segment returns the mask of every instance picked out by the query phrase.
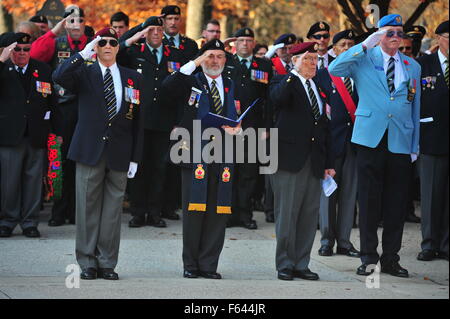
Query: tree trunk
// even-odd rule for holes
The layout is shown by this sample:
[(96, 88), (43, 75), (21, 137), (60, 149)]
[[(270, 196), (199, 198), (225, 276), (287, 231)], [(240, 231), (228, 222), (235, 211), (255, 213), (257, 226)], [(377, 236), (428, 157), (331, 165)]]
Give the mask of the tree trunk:
[(0, 34), (1, 34), (7, 31), (7, 27), (5, 19), (4, 10), (2, 3), (2, 0), (0, 0)]
[(203, 15), (204, 6), (207, 0), (188, 0), (187, 12), (186, 31), (187, 36), (193, 39), (197, 39), (201, 37), (203, 22), (204, 13)]

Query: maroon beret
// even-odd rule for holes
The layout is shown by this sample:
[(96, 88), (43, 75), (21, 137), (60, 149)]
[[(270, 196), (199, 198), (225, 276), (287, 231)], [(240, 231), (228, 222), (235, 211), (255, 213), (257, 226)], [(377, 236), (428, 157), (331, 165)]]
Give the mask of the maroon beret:
[(302, 43), (296, 44), (289, 49), (289, 54), (296, 55), (298, 55), (307, 52), (317, 52), (317, 43), (313, 42), (306, 42)]
[(98, 36), (103, 37), (110, 37), (114, 38), (118, 40), (118, 36), (116, 31), (113, 29), (109, 27), (106, 27), (98, 31), (95, 35), (96, 38)]

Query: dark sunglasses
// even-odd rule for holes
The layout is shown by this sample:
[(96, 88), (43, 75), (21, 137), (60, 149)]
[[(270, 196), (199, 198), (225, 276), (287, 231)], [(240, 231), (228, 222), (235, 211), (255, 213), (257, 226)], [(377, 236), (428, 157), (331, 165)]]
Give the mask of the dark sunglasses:
[(114, 39), (108, 40), (103, 39), (98, 42), (99, 47), (105, 47), (107, 44), (108, 42), (112, 47), (116, 47), (118, 45), (118, 41)]
[(22, 51), (25, 52), (29, 52), (31, 48), (29, 47), (22, 48), (20, 47), (16, 47), (15, 46), (14, 51), (18, 52)]
[(402, 31), (395, 31), (389, 30), (391, 31), (387, 31), (386, 34), (387, 37), (392, 38), (396, 33), (399, 38), (403, 38), (405, 37), (405, 33)]
[(404, 47), (399, 47), (400, 52), (401, 51), (406, 50), (410, 50), (413, 48), (411, 46), (408, 46)]
[(330, 38), (330, 34), (322, 34), (320, 35), (312, 35), (313, 38), (317, 40), (320, 40), (321, 38), (326, 39)]

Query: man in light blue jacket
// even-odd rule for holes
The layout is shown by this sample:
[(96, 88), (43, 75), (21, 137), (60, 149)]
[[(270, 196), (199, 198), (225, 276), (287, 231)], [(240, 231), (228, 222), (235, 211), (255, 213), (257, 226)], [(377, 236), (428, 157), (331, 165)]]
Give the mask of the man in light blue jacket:
[[(357, 144), (358, 188), (358, 198), (360, 210), (360, 220), (361, 256), (362, 264), (357, 271), (358, 275), (371, 275), (368, 266), (381, 262), (381, 272), (400, 277), (408, 277), (408, 271), (400, 266), (398, 253), (401, 247), (403, 228), (405, 219), (403, 206), (406, 199), (409, 170), (412, 162), (417, 158), (419, 137), (420, 95), (420, 79), (421, 69), (418, 63), (398, 51), (403, 35), (402, 17), (396, 14), (384, 16), (378, 23), (379, 31), (373, 34), (362, 43), (341, 54), (329, 67), (330, 73), (336, 76), (353, 78), (359, 94), (359, 103), (355, 113), (356, 119), (351, 142)], [(384, 224), (382, 243), (383, 251), (381, 259), (377, 252), (378, 241), (377, 226), (382, 219)]]

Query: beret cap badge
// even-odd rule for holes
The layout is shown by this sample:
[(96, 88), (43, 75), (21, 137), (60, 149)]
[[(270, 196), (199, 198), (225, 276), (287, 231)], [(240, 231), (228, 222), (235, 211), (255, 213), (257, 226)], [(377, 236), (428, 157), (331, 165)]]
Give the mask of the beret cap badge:
[(323, 22), (319, 22), (321, 23), (319, 25), (320, 29), (325, 29), (325, 24), (324, 26)]

